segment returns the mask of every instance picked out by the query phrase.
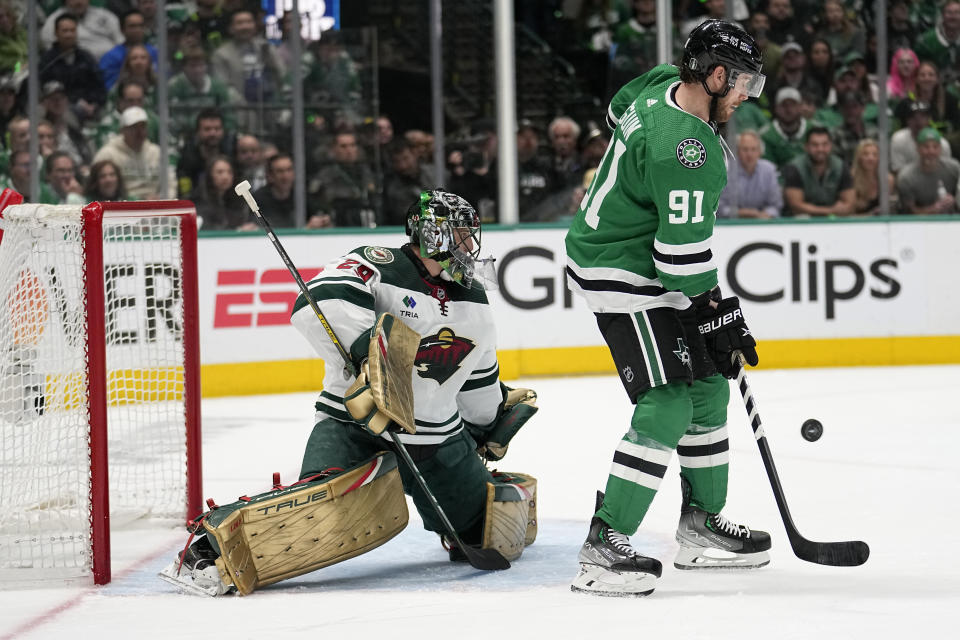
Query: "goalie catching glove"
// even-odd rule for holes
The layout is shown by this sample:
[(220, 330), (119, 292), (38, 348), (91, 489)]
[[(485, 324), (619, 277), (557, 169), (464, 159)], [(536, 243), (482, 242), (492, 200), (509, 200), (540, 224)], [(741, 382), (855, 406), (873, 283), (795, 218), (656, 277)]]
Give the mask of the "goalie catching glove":
[(725, 377), (731, 379), (735, 378), (740, 367), (739, 359), (736, 354), (742, 354), (744, 360), (753, 367), (759, 364), (755, 340), (745, 322), (737, 296), (723, 298), (717, 287), (691, 299), (695, 307), (698, 328), (706, 343), (707, 352), (719, 372)]
[(510, 442), (523, 425), (539, 410), (536, 404), (537, 396), (536, 392), (530, 389), (521, 388), (513, 389), (501, 383), (501, 389), (504, 399), (498, 412), (497, 418), (485, 428), (467, 423), (468, 430), (478, 444), (477, 451), (482, 457), (489, 461), (499, 461), (505, 456)]
[(382, 314), (370, 332), (367, 358), (358, 368), (356, 380), (345, 393), (344, 404), (351, 417), (362, 425), (370, 434), (379, 435), (393, 422), (412, 434), (416, 432), (413, 410), (412, 372), (421, 337), (401, 321), (390, 314)]

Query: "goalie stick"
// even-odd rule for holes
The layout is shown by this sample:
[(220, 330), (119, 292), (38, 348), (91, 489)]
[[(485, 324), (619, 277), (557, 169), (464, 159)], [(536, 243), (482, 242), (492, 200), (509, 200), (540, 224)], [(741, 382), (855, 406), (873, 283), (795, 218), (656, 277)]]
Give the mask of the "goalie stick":
[(796, 556), (802, 560), (813, 563), (831, 566), (859, 566), (867, 561), (870, 551), (868, 545), (861, 541), (817, 542), (806, 539), (799, 532), (791, 516), (784, 493), (761, 422), (753, 396), (753, 392), (747, 381), (743, 366), (743, 356), (737, 351), (732, 358), (734, 364), (738, 365), (737, 382), (773, 493), (792, 548)]
[[(388, 428), (389, 436), (449, 534), (463, 552), (468, 561), (474, 568), (482, 570), (496, 570), (507, 569), (512, 565), (498, 550), (473, 548), (463, 543), (406, 448), (395, 431)], [(314, 300), (295, 266), (274, 232), (268, 220), (263, 216), (255, 199), (252, 194), (250, 182), (245, 180), (235, 185), (235, 193), (244, 199), (276, 250), (343, 360), (348, 371), (353, 375), (357, 375), (356, 368), (346, 350)]]

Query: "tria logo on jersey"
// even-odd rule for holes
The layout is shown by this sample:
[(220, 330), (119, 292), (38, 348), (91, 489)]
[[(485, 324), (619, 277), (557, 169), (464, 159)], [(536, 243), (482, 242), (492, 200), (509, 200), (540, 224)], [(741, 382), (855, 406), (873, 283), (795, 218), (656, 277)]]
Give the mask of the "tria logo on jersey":
[(419, 315), (412, 310), (418, 305), (412, 296), (407, 295), (401, 300), (406, 309), (399, 310), (398, 314), (400, 317), (413, 318), (419, 318)]
[(466, 356), (474, 349), (475, 343), (471, 340), (455, 335), (452, 329), (443, 327), (436, 334), (422, 338), (415, 360), (415, 367), (420, 377), (434, 379), (441, 385), (457, 372)]

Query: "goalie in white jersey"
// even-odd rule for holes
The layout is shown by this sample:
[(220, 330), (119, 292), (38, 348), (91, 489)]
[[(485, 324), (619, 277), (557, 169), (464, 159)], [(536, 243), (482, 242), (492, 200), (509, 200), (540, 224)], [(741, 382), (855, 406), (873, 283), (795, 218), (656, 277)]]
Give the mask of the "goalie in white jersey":
[[(362, 246), (324, 266), (307, 288), (339, 340), (348, 350), (356, 370), (365, 372), (368, 356), (375, 357), (389, 327), (398, 319), (417, 334), (412, 380), (415, 433), (401, 432), (399, 436), (464, 544), (497, 550), (512, 561), (536, 538), (535, 479), (525, 474), (489, 472), (483, 460), (501, 460), (513, 435), (536, 410), (535, 393), (526, 389), (511, 389), (500, 383), (493, 318), (482, 282), (492, 260), (480, 260), (480, 218), (466, 199), (438, 189), (424, 192), (407, 212), (408, 243), (399, 248)], [(397, 464), (386, 420), (370, 419), (377, 413), (364, 372), (354, 378), (318, 317), (302, 294), (295, 303), (291, 321), (326, 363), (324, 387), (316, 403), (315, 426), (305, 448), (299, 483), (284, 488), (276, 478), (273, 491), (210, 510), (192, 525), (200, 535), (161, 576), (190, 592), (218, 595), (236, 588), (242, 595), (262, 586), (347, 559), (381, 545), (402, 530), (408, 520), (404, 492), (410, 495), (427, 529), (440, 534), (452, 560), (464, 560), (463, 553), (445, 535), (444, 525), (406, 466)], [(401, 327), (388, 338), (391, 343), (414, 334)]]

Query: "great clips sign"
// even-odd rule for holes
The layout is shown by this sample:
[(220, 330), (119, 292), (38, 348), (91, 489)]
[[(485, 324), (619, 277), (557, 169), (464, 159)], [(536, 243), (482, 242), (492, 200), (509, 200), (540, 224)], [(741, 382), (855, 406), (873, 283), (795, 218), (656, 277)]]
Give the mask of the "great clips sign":
[[(814, 301), (823, 300), (825, 320), (836, 319), (839, 303), (855, 299), (865, 293), (876, 299), (894, 299), (903, 290), (897, 274), (901, 261), (891, 257), (876, 258), (868, 264), (862, 264), (853, 259), (841, 257), (821, 258), (817, 256), (819, 248), (817, 244), (806, 245), (794, 240), (787, 246), (774, 242), (752, 242), (736, 249), (727, 261), (725, 275), (731, 292), (739, 296), (742, 300), (760, 303), (774, 302), (788, 298), (793, 302)], [(789, 260), (789, 282), (768, 291), (758, 291), (745, 284), (752, 274), (748, 268), (741, 269), (741, 263), (746, 263), (753, 253), (770, 252)]]
[[(740, 296), (751, 328), (764, 339), (838, 338), (893, 336), (952, 335), (960, 333), (960, 302), (942, 294), (951, 289), (952, 275), (958, 266), (954, 248), (960, 240), (960, 221), (904, 222), (805, 222), (717, 226), (712, 246), (724, 294)], [(517, 335), (523, 346), (536, 346), (600, 344), (597, 327), (581, 300), (565, 291), (563, 230), (532, 229), (483, 237), (499, 258), (500, 291), (492, 295), (501, 314), (522, 325), (497, 328), (502, 335)], [(589, 322), (580, 325), (585, 312)]]

